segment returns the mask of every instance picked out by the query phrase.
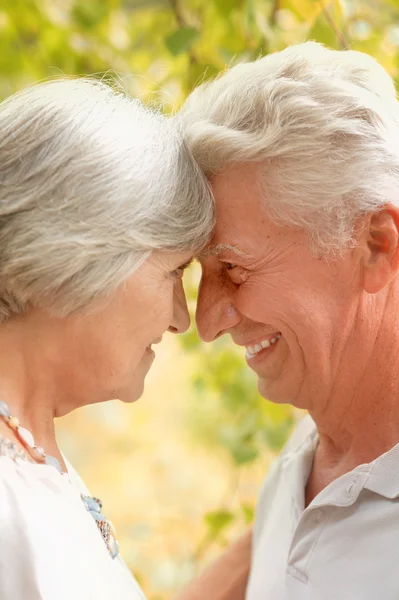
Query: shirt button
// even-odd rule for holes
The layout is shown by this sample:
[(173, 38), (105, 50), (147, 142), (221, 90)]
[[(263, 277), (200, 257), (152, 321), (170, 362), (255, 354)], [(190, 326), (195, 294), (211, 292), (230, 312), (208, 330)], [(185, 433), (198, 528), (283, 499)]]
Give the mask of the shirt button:
[(314, 523), (317, 524), (319, 524), (321, 521), (323, 516), (323, 512), (322, 509), (315, 509), (314, 519)]
[(282, 463), (285, 468), (292, 460), (291, 453), (287, 453), (282, 459)]

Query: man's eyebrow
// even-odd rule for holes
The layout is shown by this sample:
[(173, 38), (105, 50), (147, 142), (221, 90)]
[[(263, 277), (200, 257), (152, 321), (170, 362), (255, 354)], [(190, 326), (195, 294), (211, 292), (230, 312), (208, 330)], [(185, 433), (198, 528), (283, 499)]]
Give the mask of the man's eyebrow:
[(225, 251), (229, 251), (241, 257), (248, 257), (248, 255), (234, 246), (229, 244), (217, 244), (215, 245), (211, 245), (207, 247), (201, 252), (199, 256), (205, 258), (211, 256), (218, 256)]

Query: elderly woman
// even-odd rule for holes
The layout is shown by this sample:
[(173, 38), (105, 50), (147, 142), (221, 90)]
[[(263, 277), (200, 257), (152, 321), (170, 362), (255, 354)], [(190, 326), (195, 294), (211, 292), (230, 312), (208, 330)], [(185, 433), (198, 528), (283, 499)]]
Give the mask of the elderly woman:
[(258, 506), (247, 600), (396, 600), (399, 596), (399, 189), (399, 107), (391, 78), (371, 57), (355, 51), (331, 51), (315, 43), (306, 43), (231, 69), (215, 81), (198, 88), (188, 100), (182, 114), (188, 146), (211, 181), (217, 205), (217, 223), (212, 242), (201, 259), (203, 273), (196, 318), (202, 339), (210, 342), (225, 333), (246, 350), (247, 365), (257, 374), (260, 394), (276, 403), (290, 403), (309, 412), (266, 478)]
[(129, 403), (140, 398), (145, 378), (154, 358), (153, 347), (166, 331), (181, 333), (190, 324), (182, 284), (183, 267), (208, 239), (214, 222), (213, 200), (206, 182), (170, 121), (102, 84), (85, 80), (49, 82), (21, 92), (0, 104), (0, 540), (0, 599), (5, 600), (57, 600), (122, 599), (137, 600), (143, 597), (132, 576), (117, 555), (118, 548), (112, 524), (104, 517), (100, 501), (91, 497), (56, 445), (54, 419), (84, 405), (116, 398)]

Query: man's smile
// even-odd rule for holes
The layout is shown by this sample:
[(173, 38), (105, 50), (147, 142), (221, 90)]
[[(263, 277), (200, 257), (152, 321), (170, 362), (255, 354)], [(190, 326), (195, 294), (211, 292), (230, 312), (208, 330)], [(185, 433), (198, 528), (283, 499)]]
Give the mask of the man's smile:
[(245, 345), (246, 349), (246, 360), (248, 361), (261, 354), (263, 355), (265, 351), (270, 351), (273, 347), (279, 340), (281, 336), (281, 332), (275, 332), (253, 343)]

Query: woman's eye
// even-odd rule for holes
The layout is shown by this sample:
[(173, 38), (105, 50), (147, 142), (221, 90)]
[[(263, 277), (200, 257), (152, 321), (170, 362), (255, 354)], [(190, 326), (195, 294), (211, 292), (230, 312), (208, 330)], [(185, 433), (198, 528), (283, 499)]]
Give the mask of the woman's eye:
[(235, 264), (231, 263), (225, 263), (225, 266), (227, 270), (231, 270), (235, 268), (236, 266)]
[(185, 270), (192, 264), (192, 258), (185, 263), (181, 265), (176, 269), (171, 272), (171, 276), (177, 278), (182, 278)]
[(179, 268), (171, 272), (172, 277), (178, 278), (182, 278), (185, 268), (183, 267), (179, 267)]

